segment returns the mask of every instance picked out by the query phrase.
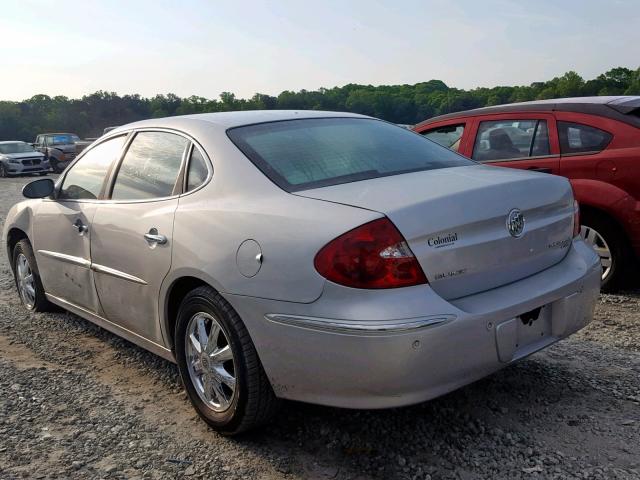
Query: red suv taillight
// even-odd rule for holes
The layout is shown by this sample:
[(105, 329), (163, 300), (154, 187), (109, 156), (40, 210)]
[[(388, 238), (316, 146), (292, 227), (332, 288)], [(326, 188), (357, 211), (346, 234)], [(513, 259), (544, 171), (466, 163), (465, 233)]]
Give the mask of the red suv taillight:
[(382, 218), (360, 226), (334, 239), (320, 250), (314, 260), (315, 267), (320, 274), (331, 281), (348, 287), (374, 289), (397, 288), (427, 283), (427, 279), (418, 262), (401, 234), (389, 219)]

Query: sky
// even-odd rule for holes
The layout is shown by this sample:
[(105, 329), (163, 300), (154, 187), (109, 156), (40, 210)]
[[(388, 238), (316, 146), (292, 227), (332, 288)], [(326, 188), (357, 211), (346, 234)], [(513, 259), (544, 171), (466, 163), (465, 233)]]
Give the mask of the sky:
[(425, 0), (327, 0), (321, 1), (263, 0), (154, 0), (0, 0), (0, 100), (20, 100), (42, 93), (76, 98), (99, 90), (147, 96), (163, 93), (214, 98), (225, 90), (245, 99), (257, 92), (275, 95), (284, 90), (314, 89), (349, 84), (412, 84), (433, 79), (441, 79), (449, 86), (465, 89), (501, 85), (524, 85), (553, 78), (573, 69), (587, 80), (616, 66), (640, 67), (640, 0), (545, 0), (529, 1), (485, 0), (481, 1)]

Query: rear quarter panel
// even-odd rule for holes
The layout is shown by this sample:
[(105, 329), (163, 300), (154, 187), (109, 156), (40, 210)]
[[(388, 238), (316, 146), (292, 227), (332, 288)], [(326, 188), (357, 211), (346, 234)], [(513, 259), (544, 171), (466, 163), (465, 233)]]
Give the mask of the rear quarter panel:
[(588, 125), (608, 132), (614, 136), (608, 146), (600, 152), (596, 153), (563, 155), (561, 163), (561, 174), (571, 179), (589, 179), (607, 182), (624, 191), (637, 200), (640, 199), (640, 129), (608, 118), (568, 112), (556, 112), (556, 120)]
[(561, 157), (560, 174), (569, 178), (573, 186), (577, 199), (582, 206), (587, 205), (600, 210), (612, 216), (626, 232), (637, 255), (640, 256), (640, 129), (612, 119), (591, 115), (569, 112), (555, 112), (558, 121), (565, 121), (592, 126), (611, 133), (613, 137), (608, 146), (600, 152), (596, 153), (565, 155)]
[[(319, 249), (335, 237), (364, 223), (379, 218), (381, 214), (364, 209), (301, 197), (283, 191), (269, 180), (229, 141), (224, 132), (212, 132), (200, 137), (213, 165), (213, 178), (204, 188), (181, 197), (175, 217), (172, 268), (165, 284), (169, 286), (179, 277), (192, 276), (202, 279), (221, 292), (232, 294), (306, 303), (316, 300), (321, 294), (325, 280), (314, 268), (314, 258)], [(253, 240), (259, 244), (262, 255), (262, 263), (257, 274), (249, 278), (240, 272), (237, 259), (239, 247), (246, 240)], [(255, 254), (240, 261), (257, 262)]]

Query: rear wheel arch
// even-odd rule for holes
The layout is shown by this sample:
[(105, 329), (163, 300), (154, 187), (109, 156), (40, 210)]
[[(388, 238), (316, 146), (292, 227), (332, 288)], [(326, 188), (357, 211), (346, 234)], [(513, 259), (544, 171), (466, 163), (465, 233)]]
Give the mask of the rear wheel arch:
[(570, 179), (575, 197), (579, 204), (582, 212), (589, 212), (596, 215), (604, 216), (613, 222), (620, 228), (628, 242), (630, 242), (628, 227), (625, 214), (625, 211), (635, 206), (636, 201), (625, 191), (609, 183), (598, 180), (584, 179)]
[(618, 229), (620, 233), (625, 239), (629, 247), (631, 245), (629, 237), (624, 226), (613, 213), (602, 208), (578, 201), (580, 210), (581, 221), (585, 218), (599, 217), (604, 219), (609, 222)]
[(583, 205), (591, 208), (600, 210), (611, 216), (615, 216), (610, 208), (626, 198), (630, 197), (629, 193), (605, 181), (590, 179), (569, 179), (574, 192), (575, 197), (581, 206)]
[(622, 225), (615, 217), (608, 212), (588, 205), (581, 205), (581, 224), (594, 230), (607, 243), (599, 246), (609, 247), (611, 262), (611, 272), (603, 279), (602, 288), (603, 292), (615, 292), (626, 285), (632, 271), (632, 266), (636, 260), (631, 246), (630, 239)]
[(203, 279), (192, 275), (185, 275), (173, 280), (164, 297), (164, 311), (163, 325), (169, 345), (168, 346), (175, 354), (175, 343), (174, 339), (176, 323), (179, 309), (182, 301), (188, 293), (200, 287), (209, 287), (218, 293), (220, 291), (215, 286)]

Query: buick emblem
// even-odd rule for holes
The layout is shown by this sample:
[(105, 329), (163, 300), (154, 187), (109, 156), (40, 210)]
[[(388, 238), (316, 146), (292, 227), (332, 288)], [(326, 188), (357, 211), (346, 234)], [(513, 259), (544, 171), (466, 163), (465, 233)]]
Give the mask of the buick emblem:
[(525, 226), (525, 219), (522, 213), (519, 209), (512, 209), (509, 213), (507, 217), (506, 223), (506, 227), (509, 233), (513, 237), (518, 238), (523, 234)]

